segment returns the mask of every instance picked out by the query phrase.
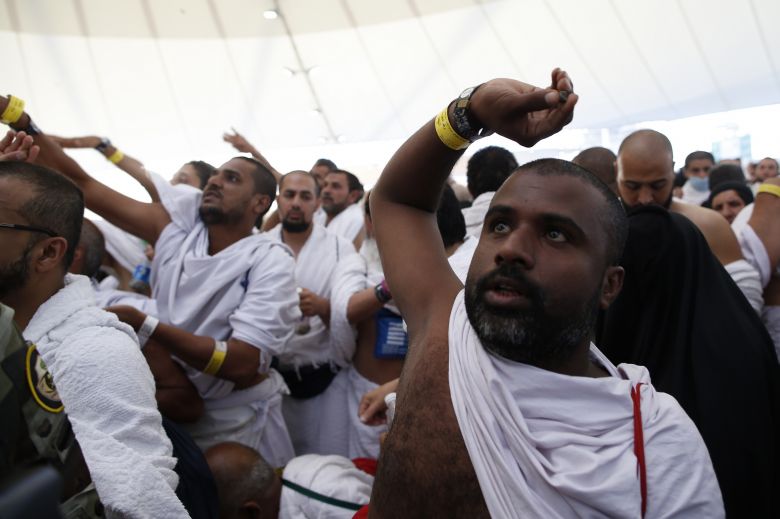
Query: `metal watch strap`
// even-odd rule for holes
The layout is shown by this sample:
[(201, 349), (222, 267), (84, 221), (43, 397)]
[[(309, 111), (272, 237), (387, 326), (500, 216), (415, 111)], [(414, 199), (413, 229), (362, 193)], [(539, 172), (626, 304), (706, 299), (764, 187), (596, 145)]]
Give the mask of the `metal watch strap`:
[(483, 84), (468, 88), (462, 92), (454, 102), (452, 126), (456, 133), (468, 141), (473, 142), (484, 137), (491, 135), (493, 131), (483, 127), (474, 117), (469, 114), (469, 107), (472, 96)]

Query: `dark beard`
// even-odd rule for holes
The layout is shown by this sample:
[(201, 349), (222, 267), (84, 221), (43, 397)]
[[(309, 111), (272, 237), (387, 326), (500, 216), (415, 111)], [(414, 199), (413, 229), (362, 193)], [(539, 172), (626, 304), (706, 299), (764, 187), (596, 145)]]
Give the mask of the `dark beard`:
[(344, 210), (348, 205), (347, 203), (337, 204), (334, 203), (328, 206), (322, 204), (323, 211), (330, 216), (334, 217)]
[(26, 284), (30, 276), (29, 269), (29, 264), (31, 252), (36, 242), (31, 241), (25, 249), (20, 259), (4, 267), (0, 267), (0, 299), (5, 298), (8, 294), (21, 288)]
[[(668, 197), (664, 203), (660, 205), (654, 203), (650, 204), (658, 207), (662, 207), (668, 210), (670, 209), (671, 204), (673, 200), (673, 191), (671, 191)], [(638, 204), (633, 206), (627, 205), (621, 197), (620, 200), (627, 214), (629, 214), (634, 210), (643, 206)]]
[(219, 208), (215, 207), (199, 207), (199, 215), (201, 219), (206, 226), (213, 225), (233, 224), (239, 221), (243, 215), (236, 212), (230, 213), (226, 212)]
[[(528, 280), (520, 268), (513, 265), (505, 264), (475, 282), (467, 278), (465, 296), (465, 304), (468, 317), (484, 348), (496, 355), (510, 360), (537, 366), (566, 360), (583, 341), (590, 339), (598, 315), (600, 290), (578, 310), (562, 312), (558, 315), (550, 315), (544, 308), (546, 296), (542, 288)], [(523, 310), (508, 310), (489, 307), (485, 302), (484, 296), (491, 281), (499, 276), (513, 279), (522, 283), (523, 294), (530, 300), (530, 308)]]
[(286, 220), (282, 220), (282, 228), (286, 231), (290, 233), (301, 233), (305, 232), (310, 228), (311, 224), (310, 222), (301, 221), (299, 222), (291, 222)]

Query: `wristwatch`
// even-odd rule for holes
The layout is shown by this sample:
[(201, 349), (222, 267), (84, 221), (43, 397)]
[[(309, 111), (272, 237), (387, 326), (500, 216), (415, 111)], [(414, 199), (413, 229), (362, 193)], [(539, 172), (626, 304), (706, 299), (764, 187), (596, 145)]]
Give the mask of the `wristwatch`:
[(473, 143), (477, 140), (493, 134), (493, 131), (486, 128), (469, 112), (470, 101), (473, 95), (482, 85), (481, 84), (474, 87), (468, 88), (462, 92), (454, 102), (452, 126), (456, 133), (465, 139)]
[(111, 140), (105, 137), (102, 137), (100, 143), (93, 149), (95, 149), (101, 152), (105, 151), (111, 144)]

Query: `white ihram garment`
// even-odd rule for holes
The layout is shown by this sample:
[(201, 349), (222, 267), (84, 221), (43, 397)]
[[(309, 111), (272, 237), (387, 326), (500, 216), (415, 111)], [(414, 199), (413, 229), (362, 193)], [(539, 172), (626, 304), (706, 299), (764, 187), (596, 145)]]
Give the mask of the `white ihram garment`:
[(281, 376), (269, 367), (272, 356), (281, 354), (300, 317), (294, 274), (294, 260), (288, 248), (262, 234), (255, 234), (242, 239), (213, 256), (208, 253), (208, 232), (198, 213), (202, 195), (198, 190), (178, 189), (153, 176), (161, 201), (172, 220), (165, 228), (157, 241), (151, 276), (153, 291), (161, 321), (195, 334), (220, 340), (237, 339), (256, 347), (260, 352), (260, 370), (270, 376), (258, 385), (237, 391), (232, 382), (208, 375), (185, 365), (186, 372), (204, 400), (204, 415), (197, 423), (186, 426), (194, 440), (204, 449), (218, 442), (231, 440), (243, 443), (258, 450), (270, 464), (280, 466), (293, 456), (292, 446), (281, 414), (281, 395), (288, 390)]
[(488, 210), (493, 197), (496, 192), (490, 191), (481, 194), (475, 198), (471, 206), (461, 210), (466, 224), (466, 231), (467, 235), (479, 238), (482, 230), (485, 215)]
[(154, 518), (161, 517), (189, 517), (174, 491), (178, 483), (171, 443), (163, 429), (155, 398), (155, 383), (132, 328), (118, 320), (116, 316), (96, 307), (91, 282), (87, 277), (69, 274), (65, 278), (65, 286), (39, 307), (23, 333), (24, 338), (35, 344), (53, 379), (101, 501), (110, 517)]
[(324, 211), (315, 213), (313, 222), (326, 227), (329, 231), (353, 242), (363, 228), (364, 224), (364, 210), (362, 202), (359, 202), (348, 206), (337, 215), (326, 225), (327, 215)]
[(646, 368), (624, 364), (616, 368), (591, 344), (591, 356), (612, 374), (603, 378), (567, 376), (495, 357), (483, 348), (466, 315), (463, 290), (454, 301), (449, 324), (449, 384), (457, 420), (489, 511), (494, 518), (536, 517), (641, 517), (641, 498), (637, 459), (634, 453), (633, 406), (630, 389), (641, 381), (641, 411), (647, 472), (647, 517), (724, 517), (721, 495), (707, 450), (695, 426), (672, 397), (653, 390)]
[[(313, 224), (312, 232), (296, 258), (295, 276), (298, 286), (309, 290), (322, 297), (331, 299), (333, 276), (339, 262), (357, 254), (352, 243), (317, 224)], [(291, 370), (310, 365), (317, 367), (328, 364), (334, 369), (347, 367), (354, 354), (354, 341), (350, 344), (342, 342), (331, 343), (329, 329), (318, 316), (302, 318), (301, 324), (309, 324), (310, 330), (305, 334), (294, 334), (289, 340), (283, 353), (279, 356), (280, 368)], [(329, 412), (325, 404), (330, 385), (324, 392), (311, 398), (302, 399), (284, 396), (283, 413), (296, 454), (333, 454), (328, 449), (328, 443), (333, 439), (323, 432), (331, 427), (327, 423), (334, 419), (334, 414)], [(277, 226), (268, 233), (271, 238), (282, 244), (281, 224)]]
[(145, 242), (139, 238), (128, 233), (105, 220), (94, 220), (93, 222), (101, 232), (104, 238), (106, 252), (110, 254), (122, 267), (132, 273), (135, 271), (136, 266), (144, 264), (148, 261), (145, 255)]

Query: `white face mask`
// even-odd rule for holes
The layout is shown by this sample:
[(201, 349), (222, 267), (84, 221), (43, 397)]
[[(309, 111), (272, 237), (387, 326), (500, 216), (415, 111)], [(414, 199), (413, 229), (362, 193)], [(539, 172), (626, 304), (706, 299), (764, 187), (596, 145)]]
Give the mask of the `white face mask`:
[(709, 177), (692, 177), (688, 179), (687, 183), (689, 183), (693, 189), (699, 192), (707, 192), (709, 189)]

